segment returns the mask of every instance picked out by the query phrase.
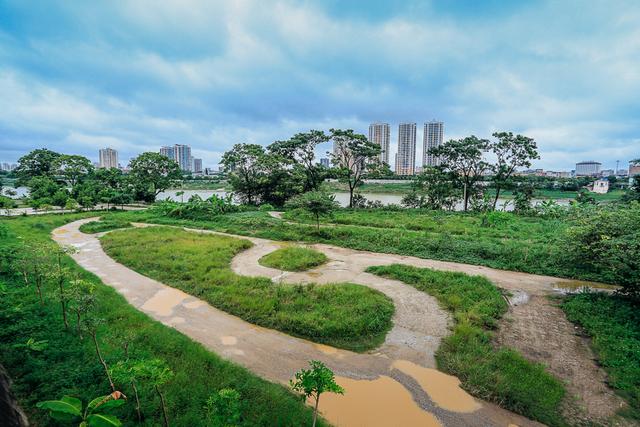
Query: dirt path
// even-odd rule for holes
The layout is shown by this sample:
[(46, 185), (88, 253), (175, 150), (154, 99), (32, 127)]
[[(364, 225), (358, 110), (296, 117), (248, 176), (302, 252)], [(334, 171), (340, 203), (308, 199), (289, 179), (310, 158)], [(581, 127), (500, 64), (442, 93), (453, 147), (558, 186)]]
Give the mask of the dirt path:
[(566, 382), (569, 399), (575, 399), (576, 405), (566, 405), (564, 412), (566, 417), (581, 425), (603, 424), (607, 426), (617, 410), (624, 406), (625, 402), (606, 385), (606, 374), (595, 362), (588, 340), (581, 335), (579, 329), (566, 319), (563, 312), (546, 296), (535, 295), (525, 304), (513, 306), (508, 315), (503, 318), (496, 339), (496, 343), (517, 349), (526, 358), (546, 364), (552, 373)]
[[(332, 261), (325, 266), (303, 273), (287, 273), (259, 266), (255, 261), (281, 244), (267, 240), (235, 236), (253, 241), (255, 247), (241, 253), (233, 260), (232, 267), (238, 274), (267, 276), (277, 281), (306, 282), (355, 282), (378, 289), (391, 297), (396, 305), (395, 324), (383, 346), (371, 354), (359, 354), (317, 344), (253, 325), (210, 306), (205, 302), (139, 274), (116, 262), (106, 255), (96, 237), (78, 232), (79, 225), (96, 219), (92, 218), (74, 222), (54, 230), (52, 238), (62, 244), (75, 246), (79, 251), (73, 255), (78, 264), (97, 275), (104, 283), (115, 288), (133, 305), (153, 318), (182, 332), (224, 357), (242, 365), (268, 380), (286, 383), (296, 371), (312, 359), (322, 360), (336, 372), (339, 382), (349, 388), (345, 397), (327, 396), (322, 409), (323, 415), (336, 425), (388, 425), (388, 419), (398, 420), (398, 425), (497, 426), (538, 424), (485, 402), (477, 401), (459, 388), (457, 379), (432, 369), (434, 352), (440, 339), (446, 334), (448, 317), (429, 296), (399, 282), (379, 278), (362, 272), (370, 265), (397, 263), (484, 275), (500, 286), (514, 290), (524, 289), (535, 295), (547, 293), (559, 279), (491, 269), (484, 267), (357, 251), (325, 245), (310, 245), (327, 254)], [(377, 401), (394, 403), (385, 405), (374, 405)]]

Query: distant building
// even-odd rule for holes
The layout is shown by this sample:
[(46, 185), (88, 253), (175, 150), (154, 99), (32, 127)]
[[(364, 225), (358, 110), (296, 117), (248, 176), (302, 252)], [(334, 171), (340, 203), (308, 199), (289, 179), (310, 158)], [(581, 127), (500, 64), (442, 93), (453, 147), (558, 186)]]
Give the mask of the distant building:
[(175, 160), (175, 148), (171, 146), (164, 146), (160, 148), (160, 154), (161, 154), (173, 160)]
[(98, 168), (118, 168), (119, 164), (118, 163), (118, 152), (111, 148), (105, 148), (99, 150), (99, 159)]
[(600, 174), (601, 166), (601, 162), (591, 161), (585, 161), (576, 163), (575, 176), (597, 176)]
[(177, 162), (179, 166), (182, 171), (193, 171), (193, 158), (191, 154), (191, 147), (188, 145), (176, 144), (173, 146), (164, 146), (160, 148), (160, 154), (161, 154)]
[(324, 167), (329, 168), (330, 166), (330, 162), (328, 158), (321, 158), (320, 161), (320, 165)]
[(630, 162), (629, 165), (628, 176), (631, 177), (638, 175), (640, 175), (640, 163), (636, 163)]
[(439, 121), (432, 120), (432, 121), (424, 124), (423, 145), (423, 157), (422, 166), (436, 166), (440, 164), (440, 159), (437, 157), (430, 154), (430, 150), (431, 150), (442, 145), (444, 137), (444, 123)]
[(0, 164), (0, 170), (9, 172), (14, 170), (17, 166), (18, 165), (6, 162), (2, 162), (4, 163)]
[(605, 169), (600, 172), (600, 174), (602, 177), (606, 177), (610, 176), (615, 175), (615, 171), (612, 169)]
[(380, 146), (381, 150), (380, 157), (380, 161), (384, 163), (389, 164), (390, 141), (390, 128), (388, 123), (377, 122), (370, 124), (369, 129), (369, 141), (374, 143)]
[(606, 179), (600, 179), (593, 182), (591, 189), (592, 192), (600, 194), (605, 194), (608, 192), (609, 188), (609, 181)]
[(415, 160), (416, 138), (416, 123), (399, 123), (398, 144), (398, 151), (396, 157), (396, 165), (395, 170), (398, 175), (415, 175)]
[(202, 160), (203, 159), (195, 158), (193, 160), (193, 172), (196, 174), (201, 174), (203, 173)]

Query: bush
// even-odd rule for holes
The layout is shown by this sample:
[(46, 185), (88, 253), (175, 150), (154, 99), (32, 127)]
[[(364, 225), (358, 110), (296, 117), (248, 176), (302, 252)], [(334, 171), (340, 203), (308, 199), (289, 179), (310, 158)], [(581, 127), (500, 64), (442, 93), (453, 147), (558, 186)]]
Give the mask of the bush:
[(260, 204), (259, 210), (262, 211), (266, 211), (266, 212), (275, 210), (274, 206), (268, 203), (266, 203), (261, 205)]

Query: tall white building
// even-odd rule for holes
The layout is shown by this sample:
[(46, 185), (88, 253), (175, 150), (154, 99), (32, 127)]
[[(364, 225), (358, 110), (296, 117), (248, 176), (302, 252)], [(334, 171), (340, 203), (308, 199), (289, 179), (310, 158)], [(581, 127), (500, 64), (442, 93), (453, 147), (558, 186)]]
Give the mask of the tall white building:
[(576, 162), (575, 176), (595, 176), (600, 174), (601, 166), (601, 162), (591, 161), (585, 161), (577, 163)]
[(381, 150), (380, 157), (380, 161), (384, 163), (389, 164), (390, 133), (390, 129), (389, 124), (377, 122), (370, 124), (369, 129), (369, 141), (374, 143), (380, 146)]
[(179, 166), (182, 171), (193, 171), (193, 158), (191, 154), (191, 147), (188, 145), (175, 144), (174, 146), (164, 146), (160, 148), (160, 154), (161, 154), (177, 162)]
[(109, 148), (99, 149), (99, 161), (98, 168), (119, 168), (118, 159), (118, 154), (116, 150)]
[(173, 160), (175, 160), (175, 148), (171, 146), (164, 146), (160, 148), (160, 154), (161, 154)]
[(444, 135), (444, 123), (439, 121), (432, 120), (432, 121), (424, 124), (423, 145), (423, 153), (422, 166), (436, 166), (440, 164), (440, 159), (437, 157), (430, 154), (430, 150), (439, 146), (443, 143)]
[(415, 171), (416, 130), (416, 123), (399, 123), (398, 142), (398, 149), (396, 157), (396, 165), (395, 170), (397, 175), (414, 175)]
[(203, 174), (202, 159), (198, 158), (194, 158), (193, 161), (193, 172), (197, 174)]

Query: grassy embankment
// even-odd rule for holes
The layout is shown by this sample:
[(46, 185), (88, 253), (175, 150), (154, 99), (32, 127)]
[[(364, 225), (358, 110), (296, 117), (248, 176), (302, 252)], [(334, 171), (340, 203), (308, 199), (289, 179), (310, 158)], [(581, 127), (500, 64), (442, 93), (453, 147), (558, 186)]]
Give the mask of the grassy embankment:
[(360, 285), (349, 284), (315, 285), (275, 285), (269, 278), (255, 278), (236, 275), (230, 268), (230, 262), (235, 255), (251, 246), (250, 241), (224, 236), (194, 233), (167, 227), (151, 227), (142, 229), (115, 231), (104, 236), (101, 240), (104, 250), (116, 260), (140, 273), (202, 299), (227, 312), (238, 316), (252, 323), (278, 330), (317, 342), (357, 351), (369, 350), (380, 345), (391, 326), (391, 320), (394, 310), (392, 302), (379, 292)]
[[(97, 333), (103, 355), (109, 365), (125, 358), (122, 344), (129, 342), (129, 354), (136, 358), (159, 358), (165, 361), (175, 374), (172, 380), (163, 387), (172, 426), (207, 426), (203, 407), (208, 397), (223, 388), (232, 387), (241, 394), (241, 426), (292, 426), (311, 425), (311, 412), (297, 397), (281, 386), (264, 381), (242, 368), (224, 360), (178, 332), (151, 319), (131, 306), (113, 289), (103, 284), (92, 274), (80, 268), (66, 255), (62, 261), (73, 273), (93, 284), (97, 305), (93, 314), (106, 320), (99, 327)], [(14, 381), (13, 390), (35, 426), (59, 426), (46, 413), (35, 408), (35, 402), (60, 397), (65, 394), (82, 398), (85, 402), (89, 399), (109, 392), (109, 386), (90, 339), (80, 340), (74, 331), (64, 329), (54, 284), (45, 284), (45, 304), (41, 306), (33, 286), (25, 287), (20, 277), (10, 274), (5, 262), (0, 263), (0, 361), (8, 370)], [(0, 237), (0, 251), (24, 241), (44, 245), (50, 242), (50, 230), (70, 221), (96, 214), (88, 214), (31, 216), (2, 220), (0, 226), (6, 225), (8, 229)], [(145, 426), (157, 426), (162, 424), (159, 397), (146, 385), (140, 384), (141, 403)], [(137, 425), (131, 388), (126, 384), (116, 384), (130, 398), (126, 405), (113, 411), (127, 426)], [(46, 340), (44, 350), (32, 350), (24, 346), (29, 338), (37, 341)]]
[(608, 373), (610, 386), (616, 389), (622, 397), (626, 399), (630, 406), (623, 414), (636, 420), (640, 420), (640, 303), (621, 297), (602, 293), (586, 293), (568, 297), (561, 306), (569, 320), (580, 325), (592, 339), (592, 346), (600, 363)]
[(116, 219), (111, 220), (97, 221), (92, 221), (81, 225), (79, 229), (81, 232), (89, 234), (98, 233), (112, 230), (117, 229), (128, 228), (133, 227), (131, 223), (127, 221)]
[(292, 246), (279, 249), (268, 254), (259, 259), (259, 263), (265, 266), (286, 271), (304, 271), (323, 264), (327, 262), (328, 258), (321, 252), (308, 248), (296, 246)]
[(439, 369), (456, 376), (461, 380), (462, 386), (472, 394), (483, 399), (495, 402), (508, 409), (551, 426), (565, 426), (559, 407), (566, 392), (561, 382), (547, 372), (542, 364), (529, 362), (516, 351), (506, 348), (495, 349), (492, 344), (492, 332), (498, 321), (507, 310), (507, 305), (500, 291), (487, 278), (454, 272), (444, 272), (402, 265), (370, 267), (367, 271), (382, 276), (402, 281), (437, 298), (444, 307), (452, 312), (456, 324), (452, 335), (444, 339), (436, 354)]
[(187, 226), (284, 241), (321, 242), (354, 249), (414, 256), (423, 258), (453, 261), (511, 270), (588, 280), (598, 280), (599, 276), (571, 266), (564, 261), (560, 241), (564, 231), (571, 223), (560, 219), (529, 218), (505, 213), (498, 213), (487, 220), (480, 214), (467, 214), (455, 212), (407, 210), (397, 211), (373, 210), (345, 210), (336, 211), (333, 219), (325, 223), (334, 226), (322, 227), (319, 233), (312, 224), (312, 218), (293, 212), (286, 212), (284, 219), (300, 223), (288, 223), (271, 217), (265, 212), (254, 211), (214, 216), (207, 220), (189, 220), (166, 217), (150, 211), (110, 214), (127, 220)]

